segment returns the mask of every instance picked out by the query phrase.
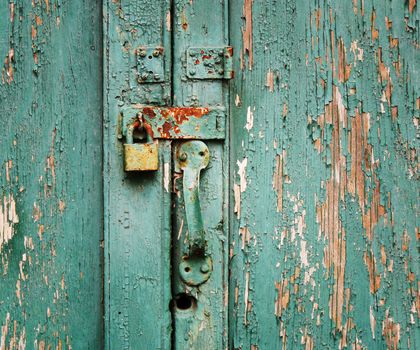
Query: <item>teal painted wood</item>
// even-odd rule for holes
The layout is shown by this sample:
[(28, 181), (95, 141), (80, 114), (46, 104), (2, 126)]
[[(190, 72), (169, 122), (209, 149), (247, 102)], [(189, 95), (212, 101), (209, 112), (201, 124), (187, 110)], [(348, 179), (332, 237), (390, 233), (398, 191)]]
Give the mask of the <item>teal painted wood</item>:
[[(125, 107), (129, 107), (133, 104), (147, 104), (164, 105), (170, 103), (170, 84), (171, 50), (169, 45), (170, 33), (170, 16), (168, 3), (164, 1), (151, 1), (123, 0), (123, 1), (104, 1), (104, 25), (105, 31), (104, 54), (105, 73), (104, 77), (105, 111), (104, 159), (105, 197), (105, 313), (106, 349), (169, 349), (171, 344), (170, 283), (170, 252), (171, 218), (170, 214), (171, 186), (171, 150), (170, 141), (159, 141), (160, 165), (158, 172), (142, 173), (125, 173), (123, 169), (123, 140), (118, 139), (120, 123), (119, 113)], [(135, 50), (140, 46), (152, 46), (163, 46), (165, 59), (165, 83), (139, 84), (137, 79)]]
[(231, 90), (232, 126), (232, 199), (230, 305), (230, 345), (234, 349), (415, 349), (420, 347), (419, 316), (419, 236), (418, 169), (420, 88), (418, 36), (419, 6), (415, 1), (259, 1), (230, 1), (231, 45), (242, 52), (235, 59), (235, 79)]
[(0, 349), (101, 349), (103, 345), (102, 267), (102, 181), (102, 121), (101, 58), (102, 54), (100, 4), (94, 1), (28, 1), (13, 0), (0, 2), (0, 54), (1, 68), (0, 93)]
[[(228, 251), (227, 234), (228, 230), (227, 207), (227, 195), (228, 163), (227, 140), (218, 142), (205, 140), (210, 152), (210, 164), (201, 172), (200, 189), (200, 200), (208, 244), (207, 248), (213, 263), (213, 269), (210, 279), (205, 283), (197, 287), (191, 287), (182, 282), (178, 271), (182, 256), (188, 255), (188, 231), (182, 194), (182, 172), (174, 175), (175, 193), (174, 197), (175, 211), (173, 228), (172, 293), (175, 298), (183, 292), (196, 298), (196, 304), (185, 310), (175, 307), (173, 311), (174, 325), (174, 349), (225, 349), (227, 345), (227, 305)], [(228, 82), (224, 80), (192, 80), (187, 78), (186, 63), (186, 52), (189, 47), (224, 47), (228, 45), (227, 26), (228, 20), (227, 1), (210, 2), (203, 0), (188, 1), (178, 0), (173, 2), (173, 105), (178, 106), (201, 106), (205, 107), (220, 106), (228, 109)], [(175, 161), (176, 153), (172, 159)]]

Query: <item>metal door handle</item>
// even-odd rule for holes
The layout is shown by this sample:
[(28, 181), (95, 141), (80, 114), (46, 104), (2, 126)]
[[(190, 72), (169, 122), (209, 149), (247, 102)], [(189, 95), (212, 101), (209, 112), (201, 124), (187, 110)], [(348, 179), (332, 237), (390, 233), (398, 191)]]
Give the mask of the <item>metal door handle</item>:
[(205, 143), (201, 141), (189, 141), (184, 143), (179, 147), (177, 157), (179, 167), (183, 172), (183, 193), (187, 225), (189, 233), (189, 237), (190, 255), (205, 255), (206, 245), (206, 236), (203, 221), (200, 202), (199, 187), (200, 174), (201, 170), (206, 168), (209, 162), (209, 150)]
[(180, 275), (183, 281), (187, 284), (193, 286), (197, 286), (207, 281), (211, 275), (212, 269), (212, 260), (207, 251), (207, 239), (204, 227), (200, 201), (199, 188), (200, 174), (201, 170), (206, 168), (209, 162), (209, 150), (207, 146), (203, 141), (187, 141), (177, 148), (176, 158), (178, 167), (183, 171), (183, 193), (186, 219), (188, 230), (189, 254), (183, 257), (179, 267)]

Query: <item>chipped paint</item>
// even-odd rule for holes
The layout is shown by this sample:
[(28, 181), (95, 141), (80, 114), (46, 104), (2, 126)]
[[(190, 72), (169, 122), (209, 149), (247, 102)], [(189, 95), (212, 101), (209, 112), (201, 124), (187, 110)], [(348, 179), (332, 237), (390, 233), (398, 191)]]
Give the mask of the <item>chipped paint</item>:
[[(247, 349), (251, 344), (263, 349), (280, 348), (295, 349), (411, 349), (418, 348), (418, 249), (418, 196), (413, 189), (417, 187), (418, 175), (419, 76), (415, 68), (419, 58), (417, 1), (383, 3), (375, 0), (332, 1), (328, 2), (306, 1), (253, 2), (244, 0), (232, 5), (232, 46), (242, 45), (242, 54), (234, 67), (237, 74), (232, 82), (231, 118), (234, 161), (247, 159), (245, 192), (240, 191), (240, 176), (232, 177), (232, 198), (236, 214), (233, 218), (231, 251), (232, 261), (231, 286), (240, 292), (231, 301), (230, 321), (233, 350)], [(251, 14), (253, 63), (250, 71), (245, 32), (248, 21), (244, 9), (247, 5)], [(242, 324), (245, 307), (244, 292), (246, 282), (245, 271), (249, 271), (251, 309), (247, 315), (247, 325)], [(249, 105), (252, 109), (254, 120), (252, 131), (247, 130)], [(275, 314), (267, 317), (267, 299), (275, 303)], [(283, 303), (286, 280), (289, 289), (288, 302)], [(236, 175), (239, 164), (231, 162), (231, 173)]]
[(7, 195), (9, 196), (4, 196), (2, 201), (0, 201), (0, 254), (2, 251), (4, 246), (12, 239), (14, 235), (16, 230), (16, 226), (19, 222), (19, 218), (16, 211), (16, 203), (14, 198), (12, 194)]
[[(245, 0), (243, 7), (243, 13), (245, 24), (242, 30), (243, 41), (242, 63), (245, 57), (243, 56), (247, 56), (248, 60), (248, 69), (251, 70), (254, 63), (253, 54), (253, 18), (252, 10), (253, 0)], [(242, 69), (244, 69), (245, 64), (241, 63)]]

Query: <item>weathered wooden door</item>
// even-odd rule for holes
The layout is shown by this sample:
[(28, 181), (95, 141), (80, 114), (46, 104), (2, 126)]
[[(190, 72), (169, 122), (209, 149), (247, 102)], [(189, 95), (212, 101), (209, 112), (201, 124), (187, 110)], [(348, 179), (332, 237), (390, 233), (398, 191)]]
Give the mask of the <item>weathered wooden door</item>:
[(420, 102), (419, 7), (416, 0), (291, 1), (287, 0), (110, 0), (101, 1), (9, 0), (0, 4), (0, 54), (2, 65), (0, 88), (0, 349), (288, 349), (420, 349), (419, 214), (419, 118)]

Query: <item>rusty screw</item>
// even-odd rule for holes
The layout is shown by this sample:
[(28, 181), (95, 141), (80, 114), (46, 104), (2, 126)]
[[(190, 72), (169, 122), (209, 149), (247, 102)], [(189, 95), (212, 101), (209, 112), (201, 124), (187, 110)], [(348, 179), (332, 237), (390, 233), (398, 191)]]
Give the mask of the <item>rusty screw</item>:
[(184, 162), (185, 161), (187, 160), (187, 154), (186, 153), (182, 153), (179, 157), (180, 161)]
[(154, 57), (158, 57), (160, 54), (159, 50), (154, 50), (152, 54), (153, 54)]
[(139, 53), (140, 57), (145, 57), (146, 55), (146, 51), (144, 50), (140, 50)]

